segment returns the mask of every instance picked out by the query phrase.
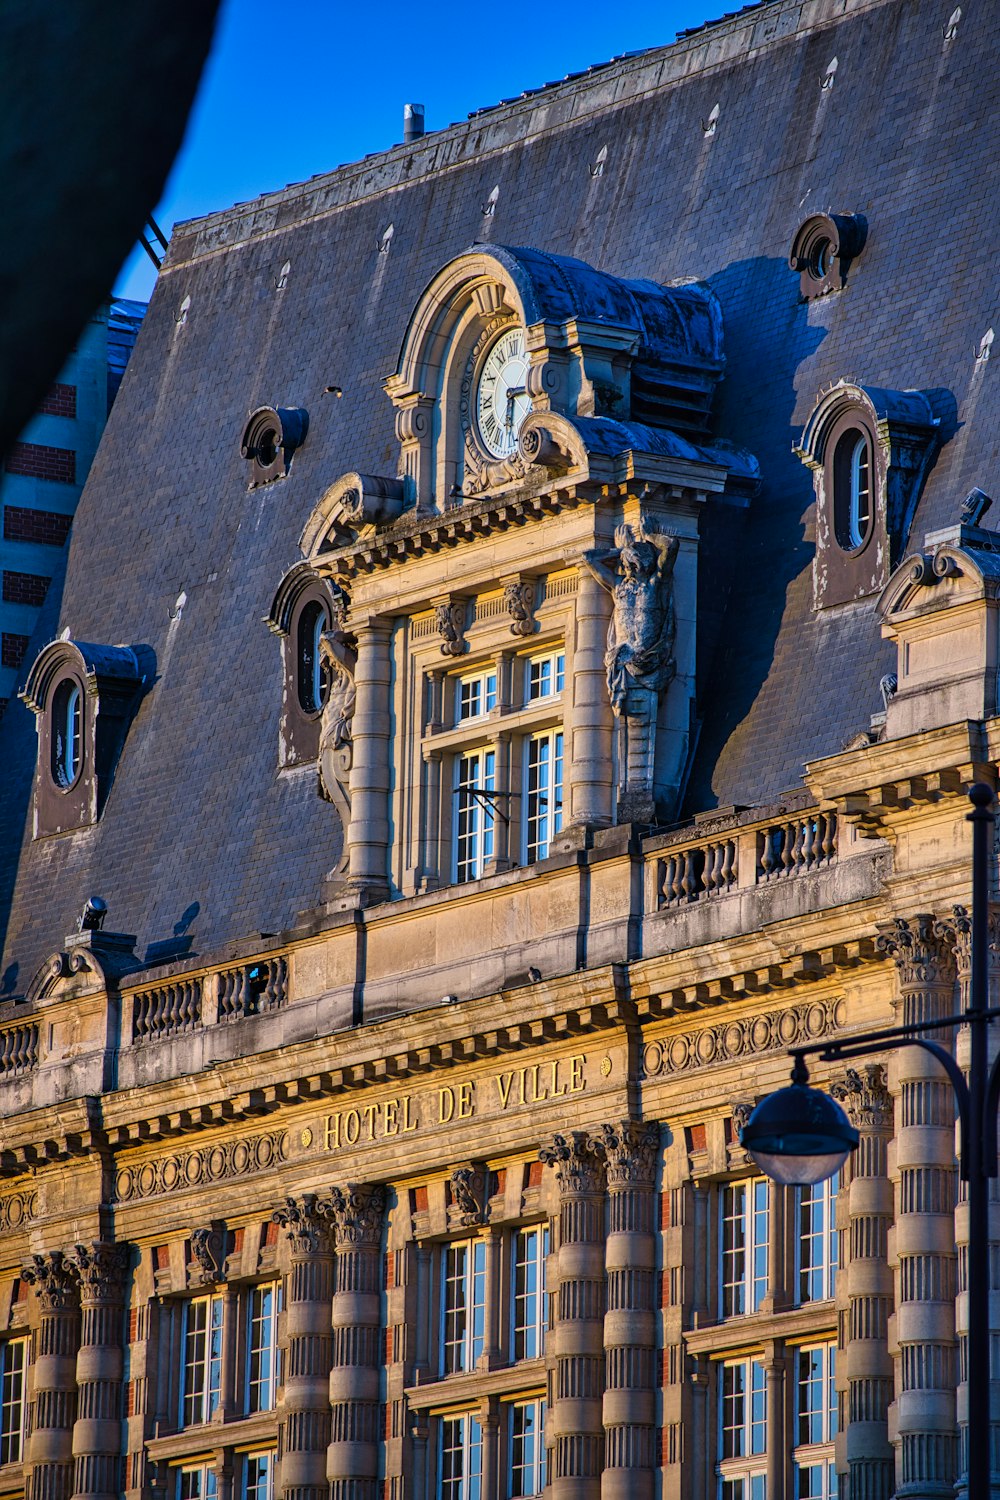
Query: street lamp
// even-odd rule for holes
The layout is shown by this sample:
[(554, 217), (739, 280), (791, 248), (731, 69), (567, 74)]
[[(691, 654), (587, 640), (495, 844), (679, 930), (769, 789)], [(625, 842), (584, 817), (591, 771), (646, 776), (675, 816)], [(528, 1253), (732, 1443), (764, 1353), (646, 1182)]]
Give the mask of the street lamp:
[[(860, 1139), (837, 1102), (809, 1086), (805, 1057), (817, 1054), (822, 1061), (840, 1061), (871, 1055), (903, 1046), (917, 1046), (935, 1056), (947, 1073), (955, 1094), (960, 1126), (960, 1175), (968, 1184), (969, 1226), (967, 1287), (968, 1307), (967, 1359), (968, 1439), (967, 1475), (969, 1500), (990, 1500), (990, 1314), (988, 1222), (989, 1179), (997, 1176), (997, 1121), (1000, 1104), (1000, 1056), (988, 1067), (988, 1027), (1000, 1010), (988, 1008), (988, 881), (989, 833), (995, 821), (993, 788), (978, 782), (968, 792), (974, 810), (966, 816), (973, 826), (970, 1001), (965, 1012), (929, 1022), (917, 1023), (789, 1049), (793, 1062), (792, 1085), (765, 1099), (754, 1109), (740, 1135), (741, 1143), (766, 1175), (783, 1184), (814, 1184), (833, 1176)], [(922, 1033), (935, 1032), (967, 1026), (970, 1034), (970, 1065), (967, 1079), (949, 1051)]]

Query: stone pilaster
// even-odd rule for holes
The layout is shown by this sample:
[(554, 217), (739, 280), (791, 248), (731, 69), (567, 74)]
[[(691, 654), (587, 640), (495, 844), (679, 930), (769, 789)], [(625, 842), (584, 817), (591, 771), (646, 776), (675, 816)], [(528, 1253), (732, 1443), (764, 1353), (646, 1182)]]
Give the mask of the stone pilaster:
[(330, 1500), (326, 1464), (331, 1428), (328, 1385), (332, 1359), (331, 1311), (333, 1292), (333, 1247), (330, 1227), (331, 1205), (310, 1193), (290, 1200), (271, 1217), (286, 1230), (290, 1254), (286, 1302), (287, 1361), (284, 1376), (284, 1397), (279, 1420), (279, 1468), (275, 1489), (283, 1500)]
[(609, 702), (604, 658), (610, 614), (610, 600), (606, 591), (586, 568), (580, 567), (575, 612), (575, 633), (571, 673), (567, 679), (565, 723), (568, 757), (569, 823), (584, 827), (607, 826), (613, 818), (611, 774), (613, 719)]
[(351, 1186), (333, 1189), (331, 1207), (335, 1246), (334, 1296), (332, 1306), (333, 1350), (329, 1384), (333, 1428), (326, 1462), (332, 1500), (377, 1500), (380, 1429), (380, 1377), (382, 1362), (380, 1306), (381, 1276), (381, 1248), (386, 1197), (383, 1186)]
[(602, 1158), (592, 1148), (585, 1131), (554, 1135), (539, 1151), (540, 1160), (555, 1168), (560, 1197), (558, 1267), (554, 1326), (555, 1382), (549, 1420), (553, 1428), (552, 1462), (549, 1483), (553, 1500), (600, 1500), (603, 1462), (603, 1328), (605, 1293), (604, 1268), (604, 1171)]
[(656, 1259), (654, 1182), (658, 1163), (660, 1134), (658, 1123), (624, 1121), (603, 1126), (589, 1138), (591, 1149), (605, 1160), (609, 1206), (609, 1229), (606, 1243), (607, 1305), (604, 1321), (605, 1371), (603, 1414), (605, 1457), (601, 1485), (602, 1500), (653, 1500), (656, 1462)]
[[(952, 1500), (959, 1464), (955, 1393), (958, 1377), (955, 1320), (956, 1259), (954, 1235), (954, 1213), (957, 1176), (954, 1143), (955, 1111), (951, 1086), (937, 1061), (920, 1049), (906, 1047), (892, 1053), (888, 1086), (899, 1102), (895, 1149), (896, 1344), (898, 1348), (895, 1409), (896, 1499)], [(897, 1015), (902, 1024), (931, 1021), (952, 1013), (955, 1003), (954, 931), (926, 914), (880, 927), (879, 948), (896, 962), (898, 981)], [(947, 1047), (952, 1039), (949, 1034), (937, 1038)]]
[(124, 1244), (96, 1242), (76, 1246), (69, 1259), (80, 1278), (81, 1332), (76, 1366), (77, 1416), (73, 1431), (73, 1500), (116, 1500), (122, 1488), (122, 1383), (124, 1368), (124, 1294), (129, 1262), (129, 1247)]
[(38, 1317), (33, 1368), (33, 1392), (31, 1427), (25, 1466), (25, 1500), (69, 1500), (73, 1485), (73, 1430), (76, 1413), (76, 1358), (79, 1341), (79, 1282), (77, 1269), (60, 1251), (34, 1256), (22, 1271), (22, 1277), (34, 1290)]
[(848, 1070), (831, 1088), (832, 1095), (842, 1104), (861, 1138), (853, 1157), (848, 1196), (849, 1229), (846, 1238), (847, 1254), (839, 1276), (847, 1295), (847, 1316), (838, 1345), (838, 1386), (846, 1390), (844, 1420), (838, 1440), (838, 1469), (847, 1476), (842, 1486), (845, 1500), (889, 1500), (893, 1493), (895, 1465), (886, 1425), (893, 1392), (893, 1367), (887, 1344), (888, 1325), (893, 1306), (893, 1279), (887, 1256), (888, 1236), (893, 1214), (893, 1193), (888, 1176), (887, 1151), (892, 1134), (893, 1108), (882, 1065), (875, 1063)]
[(351, 724), (353, 755), (350, 777), (351, 820), (347, 832), (348, 856), (347, 883), (359, 904), (366, 905), (387, 899), (389, 892), (388, 872), (390, 767), (389, 762), (391, 671), (389, 649), (392, 621), (387, 618), (371, 618), (357, 628), (357, 660), (355, 670), (355, 706)]

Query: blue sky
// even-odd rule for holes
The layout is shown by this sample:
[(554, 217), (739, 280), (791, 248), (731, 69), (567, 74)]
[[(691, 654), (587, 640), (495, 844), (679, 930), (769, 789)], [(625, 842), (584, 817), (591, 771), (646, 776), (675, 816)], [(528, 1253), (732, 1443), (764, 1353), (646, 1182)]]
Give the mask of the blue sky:
[[(546, 0), (545, 4), (497, 0), (478, 5), (465, 0), (432, 0), (423, 6), (401, 0), (297, 0), (276, 8), (271, 0), (223, 0), (215, 42), (181, 150), (155, 217), (167, 235), (175, 222), (217, 210), (386, 148), (401, 140), (403, 103), (424, 102), (428, 131), (447, 125), (482, 107), (621, 53), (672, 41), (678, 31), (737, 8), (738, 0), (624, 0)], [(155, 271), (139, 248), (124, 265), (114, 288), (119, 295), (147, 300)]]

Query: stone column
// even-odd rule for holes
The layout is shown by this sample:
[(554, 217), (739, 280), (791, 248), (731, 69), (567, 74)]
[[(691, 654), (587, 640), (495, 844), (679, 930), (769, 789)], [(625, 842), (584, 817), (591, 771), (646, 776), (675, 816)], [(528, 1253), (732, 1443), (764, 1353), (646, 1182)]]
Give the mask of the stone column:
[(329, 1500), (326, 1460), (331, 1428), (328, 1385), (332, 1359), (331, 1309), (333, 1292), (333, 1250), (330, 1229), (331, 1204), (320, 1202), (313, 1193), (290, 1200), (271, 1217), (287, 1231), (290, 1253), (285, 1316), (287, 1347), (283, 1405), (279, 1431), (279, 1468), (274, 1491), (285, 1500)]
[(605, 1160), (609, 1203), (609, 1230), (606, 1243), (607, 1307), (604, 1320), (605, 1386), (603, 1401), (605, 1460), (601, 1483), (601, 1500), (653, 1500), (656, 1453), (656, 1258), (654, 1181), (658, 1162), (660, 1133), (658, 1123), (624, 1121), (601, 1127), (590, 1139), (591, 1149)]
[[(889, 1068), (890, 1090), (900, 1099), (901, 1111), (896, 1137), (896, 1198), (895, 1249), (898, 1271), (896, 1306), (896, 1341), (899, 1349), (895, 1409), (897, 1499), (952, 1500), (958, 1469), (958, 1440), (956, 1420), (957, 1351), (955, 1327), (956, 1260), (954, 1234), (956, 1179), (953, 1093), (937, 1061), (918, 1048), (903, 1048), (893, 1053)], [(955, 1003), (954, 932), (925, 914), (880, 927), (879, 948), (896, 962), (899, 990), (896, 1012), (902, 1024), (934, 1020), (952, 1013)], [(950, 1033), (937, 1037), (944, 1046), (952, 1045)]]
[(390, 708), (391, 670), (389, 648), (392, 620), (372, 617), (358, 626), (355, 677), (355, 705), (351, 725), (353, 756), (350, 778), (351, 817), (347, 833), (348, 855), (347, 881), (359, 905), (367, 905), (388, 899), (389, 791), (390, 782), (389, 745), (391, 729)]
[(331, 1500), (377, 1500), (380, 1429), (380, 1376), (382, 1365), (380, 1304), (381, 1280), (381, 1247), (386, 1196), (383, 1186), (352, 1186), (332, 1190), (332, 1217), (335, 1241), (334, 1293), (332, 1306), (333, 1350), (329, 1382), (332, 1428), (327, 1464)]
[(25, 1466), (25, 1500), (69, 1500), (73, 1485), (73, 1429), (76, 1412), (76, 1356), (79, 1340), (79, 1285), (76, 1267), (57, 1251), (32, 1257), (32, 1262), (21, 1271), (22, 1279), (34, 1288), (39, 1317), (37, 1328), (33, 1369), (32, 1419)]
[(555, 1167), (560, 1196), (558, 1274), (553, 1340), (555, 1360), (555, 1389), (550, 1416), (554, 1440), (549, 1486), (554, 1500), (600, 1500), (603, 1462), (603, 1419), (604, 1217), (603, 1162), (592, 1148), (584, 1131), (556, 1134), (538, 1151), (542, 1162)]
[[(887, 1152), (892, 1133), (893, 1109), (883, 1066), (877, 1063), (849, 1069), (831, 1088), (832, 1095), (843, 1105), (861, 1138), (853, 1157), (848, 1195), (849, 1228), (846, 1257), (839, 1274), (846, 1285), (848, 1303), (846, 1336), (838, 1341), (838, 1386), (846, 1375), (846, 1416), (838, 1441), (838, 1457), (845, 1459), (847, 1478), (843, 1500), (892, 1500), (895, 1464), (886, 1426), (893, 1385), (893, 1364), (887, 1347), (888, 1325), (893, 1306), (893, 1279), (887, 1256), (888, 1235), (893, 1213), (893, 1195), (887, 1172)], [(912, 1107), (912, 1092), (904, 1091), (904, 1104)]]
[(790, 1445), (787, 1440), (787, 1392), (788, 1358), (782, 1341), (769, 1341), (765, 1343), (763, 1360), (766, 1384), (767, 1416), (767, 1456), (766, 1485), (767, 1495), (781, 1496), (789, 1492), (791, 1478)]
[(567, 765), (566, 781), (570, 798), (568, 821), (577, 826), (594, 827), (608, 826), (613, 820), (612, 791), (612, 743), (613, 721), (604, 659), (611, 603), (608, 593), (588, 569), (580, 567), (576, 599), (575, 632), (571, 679), (567, 686), (565, 722)]
[(76, 1246), (70, 1259), (80, 1280), (81, 1334), (76, 1366), (77, 1418), (73, 1431), (72, 1450), (74, 1459), (73, 1500), (117, 1500), (122, 1488), (122, 1385), (124, 1366), (124, 1296), (129, 1260), (129, 1246), (122, 1244), (97, 1242)]

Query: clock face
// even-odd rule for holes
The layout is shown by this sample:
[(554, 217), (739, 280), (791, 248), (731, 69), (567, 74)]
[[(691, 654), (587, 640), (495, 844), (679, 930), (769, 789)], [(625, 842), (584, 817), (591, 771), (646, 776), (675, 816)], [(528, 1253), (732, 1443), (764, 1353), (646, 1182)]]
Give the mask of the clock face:
[(516, 450), (518, 434), (521, 424), (532, 407), (526, 388), (528, 368), (524, 329), (513, 327), (504, 332), (491, 347), (482, 365), (476, 388), (476, 424), (480, 441), (489, 454), (498, 459), (510, 458)]

